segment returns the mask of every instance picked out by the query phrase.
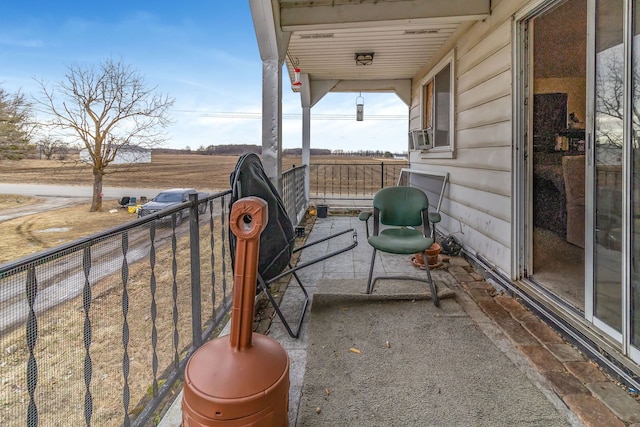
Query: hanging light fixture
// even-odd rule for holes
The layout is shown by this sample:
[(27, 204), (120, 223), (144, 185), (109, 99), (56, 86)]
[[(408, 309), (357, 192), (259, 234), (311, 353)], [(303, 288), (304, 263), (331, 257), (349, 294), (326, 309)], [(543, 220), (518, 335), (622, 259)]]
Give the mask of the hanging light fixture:
[(359, 121), (363, 121), (363, 120), (364, 98), (362, 97), (361, 92), (360, 94), (356, 99), (356, 120)]

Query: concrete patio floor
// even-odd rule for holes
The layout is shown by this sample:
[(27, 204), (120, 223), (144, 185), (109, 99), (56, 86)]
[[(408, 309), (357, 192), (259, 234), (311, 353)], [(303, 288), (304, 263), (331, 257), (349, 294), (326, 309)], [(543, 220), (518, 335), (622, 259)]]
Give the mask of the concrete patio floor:
[[(453, 352), (439, 356), (439, 363), (452, 366), (438, 366), (434, 377), (445, 384), (442, 391), (468, 381), (475, 367), (483, 370), (479, 388), (490, 391), (492, 401), (511, 398), (513, 403), (526, 402), (539, 410), (518, 421), (510, 420), (510, 425), (640, 426), (640, 407), (640, 403), (621, 386), (612, 380), (515, 299), (499, 291), (486, 281), (460, 256), (446, 260), (443, 268), (432, 271), (440, 292), (449, 293), (454, 297), (441, 300), (442, 308), (435, 308), (429, 300), (415, 302), (425, 313), (425, 327), (452, 324), (461, 320), (465, 323), (460, 329), (447, 331), (441, 338), (443, 343), (452, 339), (451, 334), (460, 334), (460, 341), (478, 350), (477, 359), (480, 363), (461, 369), (454, 362), (461, 356)], [(311, 373), (307, 371), (310, 342), (317, 340), (310, 322), (317, 318), (314, 311), (331, 304), (334, 297), (338, 301), (363, 297), (372, 249), (367, 243), (364, 225), (357, 217), (330, 215), (326, 218), (317, 218), (308, 237), (308, 243), (351, 227), (357, 229), (359, 244), (355, 249), (301, 270), (299, 274), (312, 298), (298, 339), (290, 338), (278, 316), (258, 325), (258, 330), (278, 340), (290, 356), (289, 426), (340, 425), (339, 419), (346, 425), (409, 425), (406, 420), (385, 419), (384, 411), (369, 419), (354, 419), (351, 413), (339, 414), (340, 402), (327, 398), (316, 408), (312, 398)], [(451, 411), (443, 412), (448, 419), (422, 418), (416, 425), (505, 425), (502, 412), (484, 408), (480, 419), (469, 421), (469, 415)], [(396, 273), (424, 275), (424, 271), (415, 268), (407, 256), (391, 256), (383, 254), (376, 263), (376, 273)], [(283, 293), (281, 305), (287, 318), (295, 320), (301, 303), (302, 293), (292, 281)], [(308, 261), (342, 246), (350, 239), (346, 235), (304, 250), (298, 262)], [(167, 427), (180, 425), (180, 396), (159, 425)], [(458, 393), (454, 399), (466, 399), (474, 402), (452, 401), (453, 408), (479, 404), (480, 396)], [(384, 300), (392, 291), (380, 281), (373, 299)], [(414, 401), (394, 401), (394, 406), (406, 404), (405, 413), (423, 405)], [(417, 347), (415, 363), (419, 363), (430, 349), (427, 345)], [(518, 387), (511, 384), (503, 391), (498, 385), (503, 378), (516, 378)], [(499, 375), (486, 376), (492, 362), (501, 363)], [(332, 394), (339, 396), (340, 382), (333, 381)], [(407, 338), (400, 328), (394, 342)], [(341, 337), (329, 338), (323, 335), (322, 340), (338, 343)], [(370, 374), (373, 379), (383, 374), (374, 370)], [(467, 332), (471, 329), (479, 331), (476, 337)], [(408, 370), (407, 385), (411, 380), (412, 369)], [(435, 331), (434, 342), (439, 347), (438, 336)], [(551, 418), (540, 418), (541, 411)], [(308, 406), (317, 411), (317, 419)], [(538, 423), (532, 423), (531, 417), (537, 417)]]

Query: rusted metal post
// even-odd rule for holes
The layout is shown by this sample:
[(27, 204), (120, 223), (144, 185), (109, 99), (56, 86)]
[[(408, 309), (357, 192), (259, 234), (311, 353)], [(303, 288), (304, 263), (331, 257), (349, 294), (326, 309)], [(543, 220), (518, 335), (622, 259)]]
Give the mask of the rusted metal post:
[(248, 426), (263, 427), (288, 426), (289, 359), (287, 353), (278, 342), (269, 337), (253, 332), (253, 324), (260, 236), (268, 222), (268, 206), (264, 200), (256, 197), (249, 197), (238, 200), (231, 208), (230, 228), (237, 238), (234, 277), (234, 289), (230, 335), (218, 338), (205, 344), (193, 354), (186, 366), (182, 412), (182, 427), (203, 426)]

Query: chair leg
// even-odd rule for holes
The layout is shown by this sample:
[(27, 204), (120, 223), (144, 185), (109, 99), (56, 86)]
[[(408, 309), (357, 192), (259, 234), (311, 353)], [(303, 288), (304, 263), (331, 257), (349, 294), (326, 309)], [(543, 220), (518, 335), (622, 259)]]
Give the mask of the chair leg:
[(422, 254), (429, 285), (433, 302), (436, 307), (439, 307), (440, 303), (439, 302), (439, 298), (437, 294), (437, 289), (434, 281), (431, 274), (425, 250)]
[(305, 300), (301, 310), (295, 331), (293, 331), (270, 291), (269, 286), (264, 282), (260, 276), (258, 279), (258, 286), (265, 294), (269, 300), (288, 333), (293, 338), (298, 338), (309, 301), (309, 296), (307, 290), (305, 289), (296, 273), (292, 273), (292, 274), (305, 295)]
[(370, 268), (367, 285), (366, 293), (369, 294), (371, 293), (373, 289), (372, 282), (373, 272), (376, 254), (377, 250), (373, 248), (372, 258), (371, 259)]

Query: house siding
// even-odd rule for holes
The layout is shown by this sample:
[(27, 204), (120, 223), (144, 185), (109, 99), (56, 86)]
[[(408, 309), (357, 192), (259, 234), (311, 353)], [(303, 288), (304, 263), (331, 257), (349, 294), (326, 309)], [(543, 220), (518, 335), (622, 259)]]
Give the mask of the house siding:
[[(469, 250), (485, 259), (506, 275), (511, 276), (512, 254), (512, 171), (513, 153), (512, 120), (513, 110), (512, 87), (512, 15), (528, 1), (505, 1), (495, 4), (490, 17), (472, 26), (441, 51), (436, 62), (454, 50), (455, 90), (455, 132), (454, 151), (451, 158), (431, 158), (428, 153), (413, 151), (410, 155), (411, 167), (418, 170), (449, 173), (449, 182), (441, 205), (442, 220), (437, 229), (444, 234), (454, 234)], [(421, 128), (421, 89), (431, 68), (426, 68), (413, 78), (412, 97), (409, 119), (410, 130)], [(437, 194), (430, 190), (429, 177), (413, 175), (410, 183), (425, 189), (431, 200), (437, 200)]]

